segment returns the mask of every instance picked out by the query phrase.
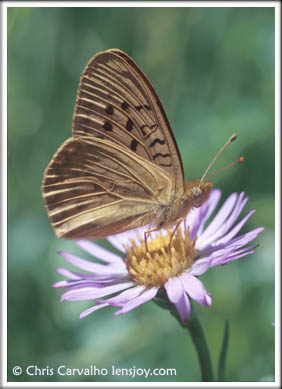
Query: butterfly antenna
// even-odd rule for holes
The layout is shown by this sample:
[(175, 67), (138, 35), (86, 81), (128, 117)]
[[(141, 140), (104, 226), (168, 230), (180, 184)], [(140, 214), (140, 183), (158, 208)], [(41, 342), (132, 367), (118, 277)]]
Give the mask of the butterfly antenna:
[[(235, 132), (221, 148), (217, 153), (213, 159), (208, 166), (201, 179), (200, 178), (200, 183), (203, 182), (203, 181), (207, 175), (207, 174), (221, 153), (225, 150), (227, 146), (237, 138), (237, 134)], [(241, 162), (243, 162), (242, 160)]]
[(211, 174), (206, 177), (207, 179), (210, 178), (224, 170), (232, 166), (236, 165), (245, 161), (245, 158), (243, 157), (238, 158), (236, 161), (235, 161), (222, 168), (221, 168), (215, 172)]

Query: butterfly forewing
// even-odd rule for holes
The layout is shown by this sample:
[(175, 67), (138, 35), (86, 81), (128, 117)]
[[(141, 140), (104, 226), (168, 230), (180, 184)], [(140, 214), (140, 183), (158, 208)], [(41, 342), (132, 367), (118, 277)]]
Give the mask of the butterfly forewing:
[(171, 176), (171, 180), (174, 185), (174, 191), (183, 192), (183, 170), (180, 155), (167, 118), (158, 96), (146, 77), (131, 58), (119, 50), (110, 50), (98, 54), (90, 60), (83, 73), (80, 82), (73, 119), (73, 135), (90, 136), (102, 139), (106, 139), (127, 148), (134, 153), (162, 168)]

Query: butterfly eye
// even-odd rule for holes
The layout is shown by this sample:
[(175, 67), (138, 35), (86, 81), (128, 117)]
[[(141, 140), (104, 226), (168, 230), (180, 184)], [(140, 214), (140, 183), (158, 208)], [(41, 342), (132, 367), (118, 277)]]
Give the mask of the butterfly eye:
[(203, 194), (202, 190), (198, 187), (193, 187), (191, 191), (192, 191), (193, 199), (193, 203), (197, 203), (194, 205), (198, 205), (197, 204), (201, 199)]

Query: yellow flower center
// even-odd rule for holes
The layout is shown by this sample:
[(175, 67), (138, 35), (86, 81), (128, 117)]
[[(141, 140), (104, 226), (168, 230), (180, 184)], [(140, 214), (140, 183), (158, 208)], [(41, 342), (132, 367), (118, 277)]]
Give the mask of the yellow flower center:
[(195, 247), (196, 237), (192, 242), (189, 237), (189, 230), (182, 231), (179, 226), (174, 235), (172, 229), (167, 230), (168, 234), (163, 237), (161, 230), (157, 237), (147, 242), (148, 250), (147, 252), (144, 239), (138, 235), (138, 239), (142, 246), (137, 245), (134, 239), (130, 240), (131, 244), (128, 244), (125, 248), (127, 253), (126, 264), (128, 272), (137, 285), (145, 285), (150, 287), (155, 286), (162, 286), (171, 278), (179, 275), (185, 270), (190, 268), (196, 257), (196, 251)]

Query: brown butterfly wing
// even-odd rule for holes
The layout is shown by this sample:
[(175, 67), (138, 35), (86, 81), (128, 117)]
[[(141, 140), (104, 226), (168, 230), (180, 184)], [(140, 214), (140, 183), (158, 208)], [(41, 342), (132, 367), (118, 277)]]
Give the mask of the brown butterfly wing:
[(108, 140), (127, 148), (134, 153), (164, 169), (170, 175), (174, 188), (174, 193), (182, 194), (184, 190), (184, 183), (182, 163), (178, 148), (163, 107), (154, 89), (144, 74), (130, 57), (116, 48), (96, 54), (88, 63), (81, 77), (73, 118), (73, 135), (94, 137)]
[(42, 185), (42, 189), (47, 211), (57, 236), (74, 239), (79, 237), (100, 238), (136, 227), (141, 226), (154, 221), (158, 214), (158, 208), (160, 204), (166, 204), (169, 200), (172, 189), (172, 184), (168, 174), (154, 164), (147, 161), (123, 147), (106, 140), (87, 137), (72, 137), (63, 144), (54, 156), (45, 171)]

